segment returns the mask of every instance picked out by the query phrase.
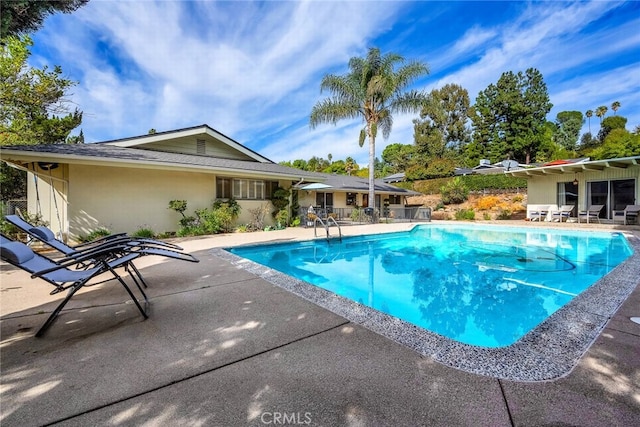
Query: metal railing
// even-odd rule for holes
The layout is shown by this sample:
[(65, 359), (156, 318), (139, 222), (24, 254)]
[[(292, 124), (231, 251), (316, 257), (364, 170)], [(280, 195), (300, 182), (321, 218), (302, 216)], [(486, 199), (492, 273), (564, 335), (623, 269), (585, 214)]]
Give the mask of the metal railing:
[(314, 207), (314, 212), (309, 212), (307, 208), (300, 207), (299, 212), (299, 216), (301, 219), (301, 226), (308, 227), (314, 226), (315, 218), (320, 218), (326, 221), (330, 217), (337, 223), (344, 225), (354, 224), (354, 225), (375, 223), (380, 222), (420, 222), (431, 221), (431, 208), (419, 206), (412, 206), (410, 207), (393, 207), (383, 208), (381, 212), (377, 209), (372, 211), (367, 208), (343, 208), (325, 207), (327, 208)]
[(322, 225), (326, 232), (326, 237), (328, 241), (330, 237), (330, 230), (329, 232), (330, 223), (333, 222), (338, 229), (339, 233), (339, 238), (341, 242), (342, 238), (341, 229), (337, 221), (332, 217), (327, 217), (326, 222), (321, 219), (320, 217), (316, 217), (314, 221), (314, 236), (317, 237), (317, 224), (319, 223)]

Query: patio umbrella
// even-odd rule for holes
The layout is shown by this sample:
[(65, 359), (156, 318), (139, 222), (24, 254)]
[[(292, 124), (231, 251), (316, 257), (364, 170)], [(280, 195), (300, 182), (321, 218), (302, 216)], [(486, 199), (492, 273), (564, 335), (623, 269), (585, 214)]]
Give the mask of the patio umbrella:
[(312, 184), (308, 184), (302, 187), (300, 187), (300, 189), (305, 190), (317, 190), (329, 188), (332, 188), (332, 186), (326, 184), (320, 183), (310, 183)]

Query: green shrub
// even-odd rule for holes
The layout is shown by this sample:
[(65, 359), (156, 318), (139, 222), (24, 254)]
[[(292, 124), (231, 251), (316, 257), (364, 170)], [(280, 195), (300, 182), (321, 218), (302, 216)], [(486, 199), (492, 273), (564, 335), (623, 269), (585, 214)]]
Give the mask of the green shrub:
[[(286, 214), (286, 211), (289, 204), (290, 191), (284, 188), (278, 187), (273, 193), (271, 200), (272, 205), (274, 206), (274, 210), (272, 213), (272, 215), (278, 224), (277, 216), (284, 210)], [(284, 221), (282, 224), (286, 224)]]
[(279, 229), (285, 229), (289, 221), (289, 215), (287, 209), (283, 209), (279, 211), (278, 211), (276, 215), (275, 214), (276, 228)]
[(501, 210), (497, 216), (496, 219), (501, 220), (507, 220), (511, 219), (512, 212), (510, 211), (512, 210), (505, 209), (503, 210)]
[(222, 224), (231, 221), (231, 216), (227, 209), (222, 207), (218, 209), (207, 209), (207, 208), (196, 210), (196, 214), (198, 221), (196, 228), (196, 233), (199, 235), (216, 234), (224, 230), (224, 225)]
[(483, 215), (483, 219), (486, 220), (491, 220), (491, 216), (488, 212), (484, 212)]
[(156, 237), (155, 233), (151, 228), (145, 227), (141, 227), (133, 233), (132, 234), (133, 237), (144, 238), (149, 238), (151, 239)]
[(475, 213), (473, 209), (459, 209), (455, 214), (455, 219), (458, 220), (474, 220), (475, 218)]
[(526, 178), (518, 178), (509, 176), (502, 174), (493, 174), (479, 175), (469, 175), (457, 177), (441, 178), (418, 181), (414, 181), (411, 188), (405, 186), (411, 183), (399, 183), (399, 187), (412, 189), (424, 194), (435, 194), (439, 193), (441, 188), (450, 182), (456, 179), (461, 179), (469, 191), (481, 191), (487, 189), (498, 190), (527, 189), (527, 182)]
[(112, 234), (110, 230), (105, 227), (101, 227), (97, 229), (92, 231), (85, 236), (80, 234), (79, 239), (82, 242), (88, 242), (104, 237), (108, 236)]
[(245, 224), (242, 224), (236, 227), (236, 232), (243, 233), (248, 232), (249, 230), (249, 226)]
[(441, 188), (442, 201), (445, 205), (452, 204), (458, 204), (463, 202), (467, 200), (469, 191), (468, 189), (460, 178), (461, 177), (456, 177)]
[(216, 234), (222, 232), (231, 232), (235, 221), (239, 215), (241, 208), (235, 199), (231, 198), (225, 201), (221, 200), (217, 200), (213, 203), (212, 208), (206, 208), (195, 210), (195, 216), (185, 216), (184, 212), (187, 206), (187, 202), (182, 200), (174, 200), (169, 203), (169, 207), (181, 213), (182, 217), (179, 222), (180, 228), (177, 235), (182, 236), (186, 236)]
[(301, 222), (301, 221), (300, 217), (295, 216), (291, 221), (290, 224), (291, 227), (296, 227), (300, 226)]

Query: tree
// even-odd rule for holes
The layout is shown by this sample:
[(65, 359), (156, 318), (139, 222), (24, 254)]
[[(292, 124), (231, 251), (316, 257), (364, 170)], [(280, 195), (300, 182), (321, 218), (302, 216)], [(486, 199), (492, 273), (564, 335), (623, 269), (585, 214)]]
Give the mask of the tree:
[(56, 12), (71, 13), (88, 2), (88, 0), (2, 0), (0, 3), (0, 38), (4, 38), (12, 35), (17, 36), (24, 35), (38, 30), (47, 16)]
[[(29, 47), (33, 44), (28, 36), (21, 38), (11, 36), (4, 39), (0, 49), (0, 145), (55, 143), (84, 143), (84, 136), (82, 132), (76, 137), (69, 137), (70, 131), (81, 123), (82, 113), (77, 110), (62, 117), (55, 115), (66, 112), (66, 104), (64, 97), (68, 89), (75, 83), (61, 77), (62, 72), (59, 66), (51, 72), (46, 67), (38, 69), (28, 67)], [(1, 199), (5, 200), (22, 198), (26, 192), (26, 172), (9, 167), (5, 162), (0, 162)]]
[(581, 129), (584, 121), (582, 113), (579, 111), (564, 111), (558, 113), (556, 117), (556, 131), (554, 134), (554, 139), (559, 145), (567, 150), (574, 151), (577, 145)]
[(614, 115), (618, 114), (617, 113), (617, 110), (620, 108), (621, 104), (619, 101), (614, 101), (611, 106), (612, 110), (614, 111)]
[(416, 155), (416, 148), (414, 145), (395, 143), (389, 145), (384, 149), (381, 157), (384, 163), (388, 166), (391, 173), (395, 173), (405, 171), (407, 167), (411, 165)]
[(600, 130), (597, 139), (603, 144), (607, 136), (613, 129), (626, 129), (627, 118), (620, 116), (611, 116), (603, 119)]
[(627, 157), (640, 155), (640, 135), (634, 134), (623, 128), (615, 128), (610, 131), (606, 137), (603, 144), (590, 151), (589, 152), (589, 156), (594, 160), (610, 159), (612, 158)]
[(65, 99), (69, 90), (76, 82), (63, 78), (61, 68), (56, 66), (50, 71), (46, 65), (41, 69), (28, 67), (27, 60), (30, 55), (29, 48), (33, 43), (27, 35), (21, 38), (12, 36), (5, 39), (5, 45), (1, 47), (0, 58), (0, 145), (64, 143), (72, 130), (82, 122), (82, 113), (76, 108), (73, 112), (69, 112), (68, 103)]
[(528, 164), (532, 161), (540, 146), (544, 127), (546, 123), (546, 116), (552, 107), (542, 75), (538, 70), (531, 68), (524, 73), (504, 72), (495, 85), (491, 84), (485, 90), (480, 92), (473, 107), (471, 116), (474, 127), (474, 144), (470, 147), (475, 153), (479, 153), (494, 162), (508, 158), (518, 159)]
[(345, 170), (346, 174), (350, 176), (353, 172), (358, 170), (360, 168), (352, 157), (347, 157), (345, 160)]
[(590, 120), (593, 115), (593, 111), (591, 110), (587, 110), (585, 114), (585, 115), (588, 119), (589, 129), (589, 133), (591, 133), (590, 124)]
[(605, 106), (598, 106), (600, 107), (596, 108), (595, 115), (600, 118), (601, 123), (608, 110), (609, 109)]
[(328, 90), (334, 95), (319, 102), (311, 109), (310, 124), (313, 129), (320, 123), (331, 123), (335, 125), (338, 120), (362, 118), (365, 124), (360, 134), (359, 145), (363, 145), (367, 137), (369, 141), (369, 203), (375, 206), (375, 142), (380, 126), (384, 139), (388, 138), (393, 124), (392, 113), (400, 113), (419, 112), (425, 102), (425, 95), (415, 90), (404, 92), (416, 79), (428, 73), (427, 65), (417, 61), (405, 63), (403, 57), (393, 53), (382, 56), (378, 48), (370, 48), (365, 58), (353, 57), (349, 62), (350, 73), (340, 76), (331, 74), (324, 77), (321, 83), (321, 91)]
[(414, 136), (418, 151), (425, 154), (431, 158), (435, 157), (439, 158), (446, 157), (452, 153), (457, 154), (470, 140), (470, 132), (466, 124), (469, 117), (470, 103), (468, 92), (461, 86), (454, 84), (448, 84), (440, 89), (434, 89), (430, 94), (427, 101), (420, 114), (420, 119), (414, 120)]

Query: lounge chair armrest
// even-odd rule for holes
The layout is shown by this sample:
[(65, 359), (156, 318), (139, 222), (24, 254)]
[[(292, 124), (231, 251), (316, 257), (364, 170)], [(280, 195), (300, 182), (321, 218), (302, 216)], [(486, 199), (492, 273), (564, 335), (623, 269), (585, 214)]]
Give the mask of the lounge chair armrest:
[[(104, 244), (94, 249), (72, 254), (59, 260), (57, 264), (61, 267), (69, 267), (85, 261), (92, 261), (99, 262), (106, 256), (112, 256), (118, 254), (128, 253), (132, 250), (129, 246), (121, 242), (113, 242), (113, 244)], [(45, 272), (37, 272), (39, 275), (47, 273)], [(49, 270), (54, 271), (55, 267)]]
[(119, 233), (110, 235), (95, 239), (91, 241), (79, 244), (75, 246), (74, 245), (74, 249), (79, 249), (88, 246), (99, 245), (105, 242), (110, 241), (114, 239), (117, 239), (128, 238), (127, 233), (122, 232), (124, 233)]

